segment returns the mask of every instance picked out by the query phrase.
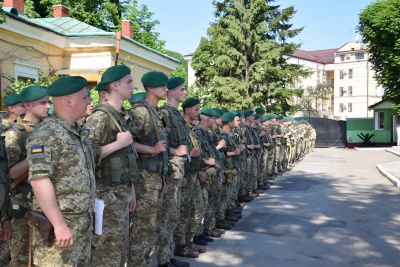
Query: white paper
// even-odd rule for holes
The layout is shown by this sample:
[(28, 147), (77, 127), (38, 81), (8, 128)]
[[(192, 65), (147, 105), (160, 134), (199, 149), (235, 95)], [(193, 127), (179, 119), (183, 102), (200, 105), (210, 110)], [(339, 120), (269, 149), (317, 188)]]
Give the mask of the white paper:
[(102, 235), (103, 221), (103, 213), (105, 205), (103, 200), (96, 198), (95, 197), (94, 212), (95, 213), (94, 220), (94, 230), (95, 234), (100, 235)]

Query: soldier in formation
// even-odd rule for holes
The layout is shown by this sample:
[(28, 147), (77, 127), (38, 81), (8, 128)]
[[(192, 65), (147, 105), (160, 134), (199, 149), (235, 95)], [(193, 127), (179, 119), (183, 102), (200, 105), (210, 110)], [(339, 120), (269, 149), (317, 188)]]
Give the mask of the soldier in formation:
[[(133, 95), (134, 85), (130, 69), (122, 65), (107, 68), (96, 88), (101, 102), (90, 111), (90, 98), (85, 79), (79, 76), (61, 77), (48, 87), (32, 86), (23, 90), (20, 95), (11, 95), (4, 100), (10, 114), (1, 129), (3, 134), (0, 144), (2, 174), (0, 186), (1, 239), (12, 241), (0, 243), (3, 248), (9, 247), (11, 252), (11, 266), (26, 266), (32, 263), (36, 266), (119, 266), (151, 267), (151, 251), (157, 252), (157, 262), (160, 267), (187, 267), (191, 264), (174, 256), (195, 258), (206, 251), (205, 246), (233, 227), (241, 217), (243, 206), (270, 188), (274, 179), (288, 171), (308, 153), (314, 149), (316, 134), (309, 122), (267, 113), (262, 107), (237, 112), (213, 108), (201, 108), (199, 99), (186, 97), (185, 80), (179, 77), (169, 78), (163, 72), (151, 71), (141, 77), (145, 91)], [(6, 267), (9, 262), (8, 249), (2, 249), (0, 261)], [(49, 96), (53, 96), (54, 112), (47, 120), (49, 107)], [(126, 99), (133, 108), (125, 111), (123, 105)], [(45, 232), (38, 224), (50, 226)], [(102, 216), (98, 205), (104, 205)], [(12, 215), (10, 207), (12, 200), (14, 209)], [(167, 100), (159, 109), (158, 103)], [(87, 118), (82, 128), (82, 118)], [(32, 248), (33, 258), (29, 253)]]

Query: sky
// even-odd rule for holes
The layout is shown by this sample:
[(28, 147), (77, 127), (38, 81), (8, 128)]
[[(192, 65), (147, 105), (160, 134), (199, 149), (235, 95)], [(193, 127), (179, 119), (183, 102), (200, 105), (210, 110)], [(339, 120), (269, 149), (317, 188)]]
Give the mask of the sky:
[[(373, 0), (276, 0), (274, 4), (280, 5), (282, 9), (293, 5), (297, 11), (292, 20), (293, 28), (297, 28), (304, 27), (303, 31), (290, 41), (297, 43), (301, 43), (301, 49), (309, 51), (335, 48), (339, 48), (348, 42), (354, 42), (357, 36), (356, 29), (358, 22), (358, 15), (365, 7), (373, 2)], [(145, 4), (150, 12), (155, 14), (151, 17), (155, 20), (159, 20), (160, 24), (156, 26), (155, 31), (160, 33), (160, 39), (165, 40), (167, 49), (178, 52), (184, 55), (195, 52), (201, 38), (207, 36), (207, 29), (214, 20), (212, 0), (138, 0), (139, 5)]]

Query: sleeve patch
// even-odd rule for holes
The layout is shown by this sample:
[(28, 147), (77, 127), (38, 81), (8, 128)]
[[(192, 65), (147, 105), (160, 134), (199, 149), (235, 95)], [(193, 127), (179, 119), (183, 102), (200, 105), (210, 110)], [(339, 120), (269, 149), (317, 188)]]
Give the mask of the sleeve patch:
[(34, 154), (42, 153), (44, 152), (43, 145), (35, 145), (37, 146), (33, 146), (31, 149), (31, 153)]

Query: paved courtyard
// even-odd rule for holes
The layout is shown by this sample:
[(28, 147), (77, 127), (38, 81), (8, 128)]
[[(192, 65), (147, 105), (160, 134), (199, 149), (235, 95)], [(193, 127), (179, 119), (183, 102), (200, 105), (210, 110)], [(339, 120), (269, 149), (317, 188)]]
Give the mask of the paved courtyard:
[(196, 259), (187, 259), (193, 267), (218, 266), (256, 267), (293, 266), (358, 266), (378, 267), (387, 266), (399, 266), (400, 254), (400, 218), (399, 189), (377, 170), (376, 165), (399, 161), (399, 157), (383, 150), (361, 151), (338, 148), (317, 148), (315, 152), (309, 154), (294, 169), (275, 180), (272, 188), (245, 207), (242, 218), (231, 230), (207, 246), (207, 252)]

